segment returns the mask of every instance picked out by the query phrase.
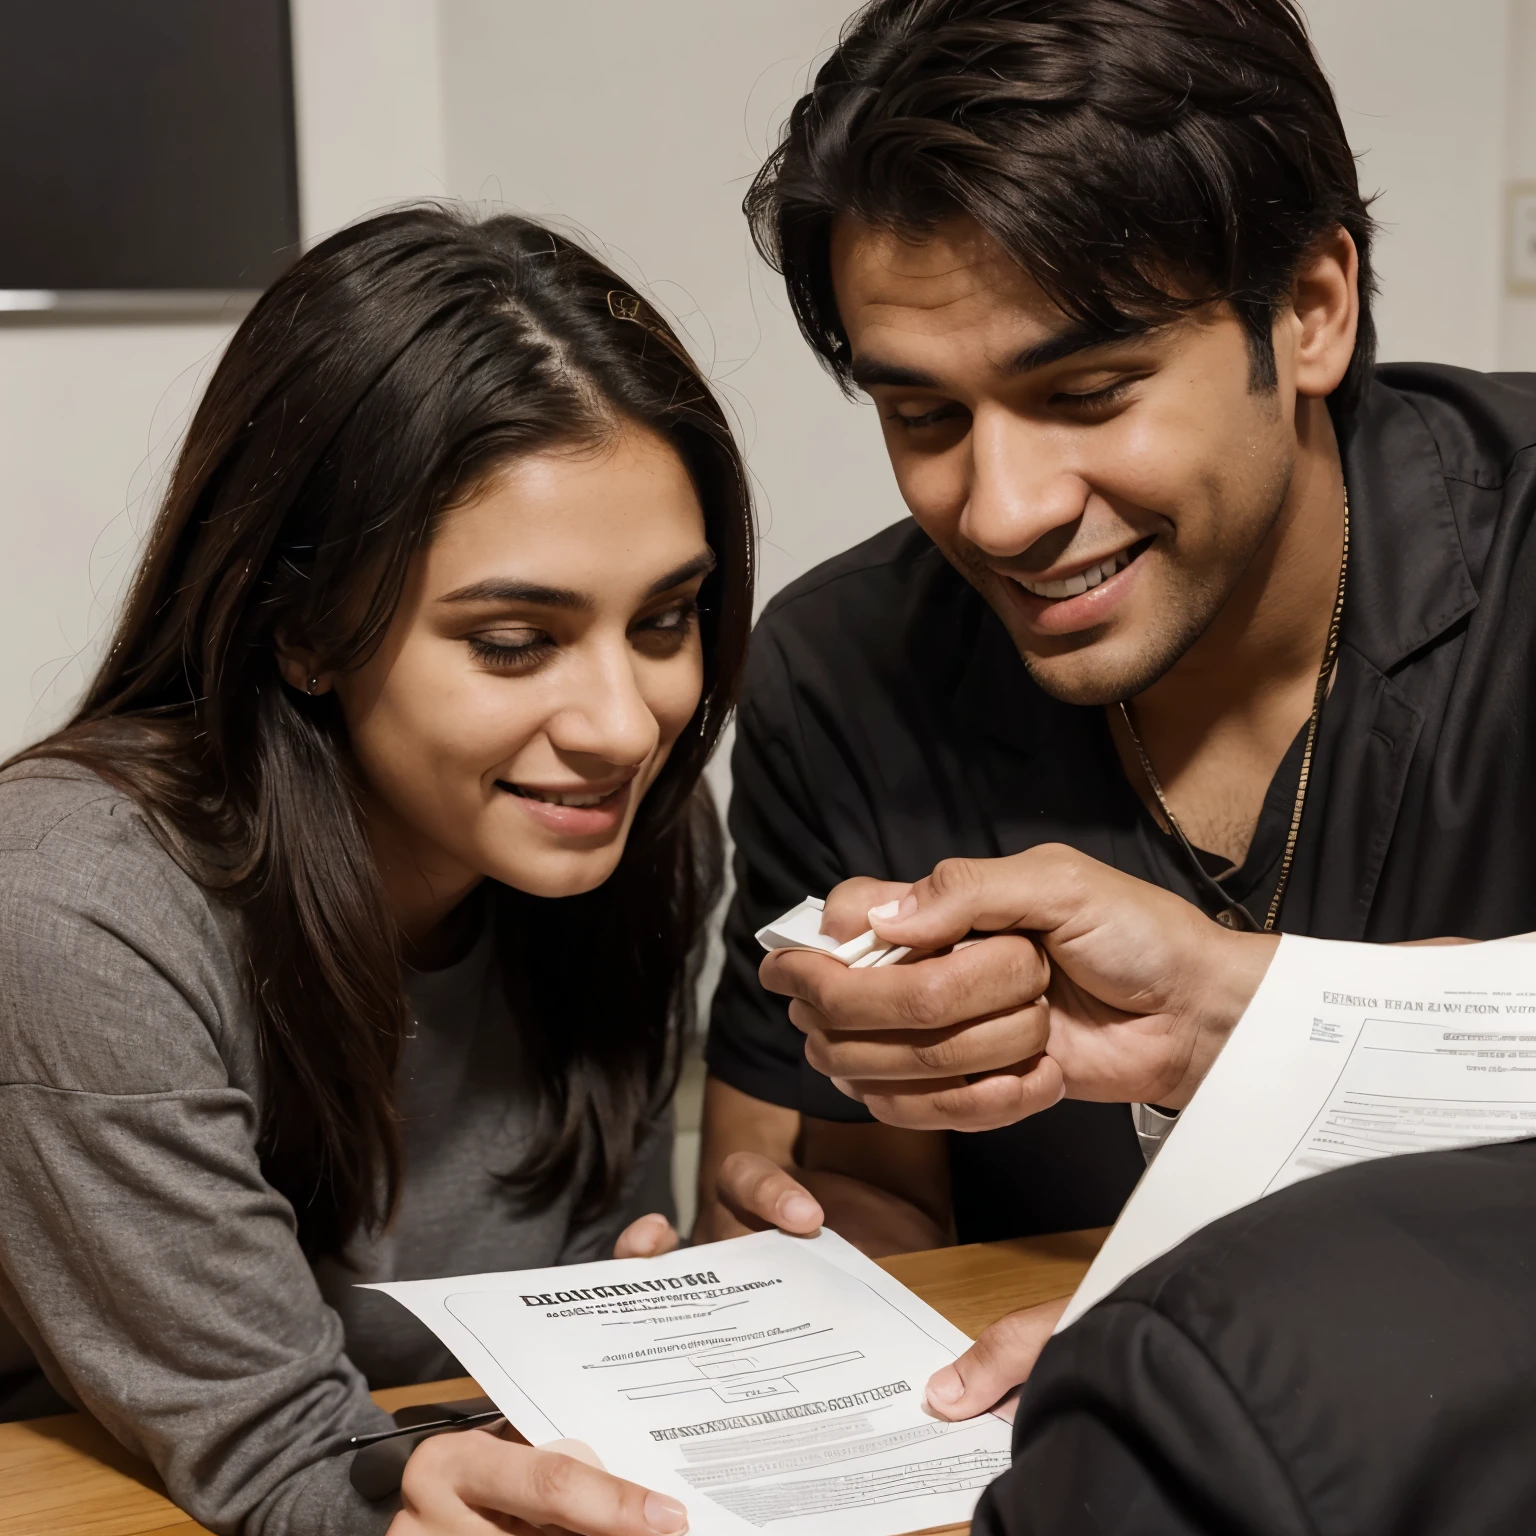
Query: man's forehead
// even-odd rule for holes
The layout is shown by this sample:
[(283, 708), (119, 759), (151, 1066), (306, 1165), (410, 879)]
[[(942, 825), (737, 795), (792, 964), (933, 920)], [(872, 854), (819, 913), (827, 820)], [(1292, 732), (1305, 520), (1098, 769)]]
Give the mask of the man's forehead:
[(913, 237), (844, 215), (833, 223), (831, 246), (832, 273), (840, 306), (898, 308), (935, 312), (958, 307), (1003, 307), (1048, 325), (1061, 323), (1062, 315), (1031, 276), (1004, 251), (995, 239), (972, 220), (960, 218), (944, 221), (922, 237)]
[(917, 239), (843, 215), (833, 223), (831, 251), (832, 275), (841, 319), (857, 355), (871, 346), (885, 352), (905, 338), (919, 345), (928, 338), (956, 341), (962, 334), (1001, 361), (1070, 327), (1070, 322), (1039, 286), (975, 221), (957, 218), (940, 224), (930, 233)]

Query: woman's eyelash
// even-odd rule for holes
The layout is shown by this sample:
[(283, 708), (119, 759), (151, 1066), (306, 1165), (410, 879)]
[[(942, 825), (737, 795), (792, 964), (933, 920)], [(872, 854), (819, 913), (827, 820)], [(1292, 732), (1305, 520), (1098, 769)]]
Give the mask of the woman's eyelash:
[(514, 667), (527, 664), (539, 658), (553, 647), (553, 641), (546, 635), (539, 633), (535, 637), (525, 642), (510, 644), (481, 635), (468, 636), (468, 643), (473, 654), (483, 662), (502, 667)]
[(679, 632), (688, 629), (697, 617), (699, 609), (697, 601), (690, 599), (673, 606), (643, 622), (641, 627), (660, 633)]
[[(556, 640), (544, 632), (530, 631), (531, 638), (517, 643), (508, 643), (483, 634), (469, 635), (466, 639), (473, 655), (484, 664), (503, 669), (526, 669), (545, 659), (557, 646)], [(696, 600), (686, 600), (648, 618), (635, 627), (640, 631), (656, 635), (681, 637), (688, 633), (697, 619), (699, 609)]]

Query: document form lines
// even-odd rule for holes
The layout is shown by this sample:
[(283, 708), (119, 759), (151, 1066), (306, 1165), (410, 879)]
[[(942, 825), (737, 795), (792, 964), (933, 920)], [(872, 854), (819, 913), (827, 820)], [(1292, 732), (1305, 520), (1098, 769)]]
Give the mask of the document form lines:
[(981, 1488), (1010, 1466), (1010, 1457), (1006, 1451), (973, 1450), (945, 1458), (926, 1460), (868, 1472), (839, 1474), (833, 1477), (714, 1490), (708, 1496), (739, 1517), (760, 1528), (779, 1520), (826, 1514), (846, 1508), (871, 1506)]
[(888, 1411), (889, 1404), (874, 1409), (824, 1420), (820, 1419), (733, 1434), (714, 1442), (706, 1441), (682, 1445), (680, 1449), (684, 1461), (690, 1465), (700, 1466), (722, 1461), (738, 1461), (793, 1449), (809, 1444), (820, 1444), (877, 1432), (871, 1421), (874, 1415)]
[(793, 1385), (796, 1378), (841, 1365), (854, 1363), (865, 1358), (861, 1351), (854, 1350), (805, 1360), (747, 1369), (739, 1372), (707, 1375), (701, 1371), (698, 1376), (618, 1388), (619, 1394), (632, 1403), (680, 1395), (709, 1390), (723, 1403), (791, 1394), (800, 1390)]
[[(583, 1365), (581, 1369), (591, 1371), (616, 1369), (665, 1360), (669, 1363), (709, 1358), (722, 1352), (735, 1354), (763, 1350), (787, 1343), (799, 1343), (808, 1338), (833, 1331), (829, 1328), (810, 1330), (810, 1324), (806, 1323), (786, 1328), (776, 1328), (747, 1333), (737, 1330), (734, 1334), (722, 1335), (712, 1331), (692, 1337), (707, 1337), (711, 1342), (704, 1344), (671, 1343), (673, 1339), (687, 1340), (688, 1335), (658, 1337), (651, 1347), (630, 1352), (627, 1356), (610, 1357)], [(658, 1347), (664, 1343), (670, 1347), (664, 1349)]]
[(707, 1359), (723, 1352), (727, 1353), (748, 1351), (755, 1353), (787, 1343), (799, 1343), (811, 1338), (833, 1333), (831, 1326), (813, 1330), (806, 1324), (785, 1331), (779, 1337), (764, 1339), (759, 1343), (760, 1335), (745, 1335), (736, 1344), (724, 1343), (718, 1346), (707, 1346), (697, 1358)]
[[(690, 1312), (701, 1318), (749, 1304), (744, 1300), (707, 1306), (689, 1305), (674, 1306), (671, 1310), (678, 1312)], [(644, 1325), (650, 1326), (660, 1321), (665, 1321), (665, 1315), (653, 1312), (647, 1315), (602, 1321), (600, 1327)]]
[(792, 1449), (753, 1458), (683, 1470), (680, 1474), (690, 1485), (703, 1491), (809, 1470), (839, 1461), (850, 1461), (884, 1454), (952, 1433), (955, 1425), (933, 1422), (856, 1439)]

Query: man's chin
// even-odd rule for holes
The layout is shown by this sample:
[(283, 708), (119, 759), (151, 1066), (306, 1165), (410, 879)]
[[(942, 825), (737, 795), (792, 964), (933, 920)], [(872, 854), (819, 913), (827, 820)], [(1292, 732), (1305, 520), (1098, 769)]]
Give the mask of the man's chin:
[(1180, 659), (1192, 643), (1162, 635), (1160, 644), (1146, 636), (1141, 649), (1133, 649), (1109, 637), (1089, 641), (1073, 649), (1044, 654), (1020, 643), (1019, 653), (1032, 680), (1046, 693), (1061, 702), (1080, 707), (1104, 707), (1135, 698), (1159, 681)]
[(1084, 707), (1108, 706), (1134, 696), (1141, 688), (1126, 680), (1122, 670), (1093, 664), (1093, 658), (1081, 652), (1071, 658), (1053, 657), (1048, 659), (1035, 657), (1025, 653), (1022, 658), (1031, 678), (1042, 691), (1063, 703)]

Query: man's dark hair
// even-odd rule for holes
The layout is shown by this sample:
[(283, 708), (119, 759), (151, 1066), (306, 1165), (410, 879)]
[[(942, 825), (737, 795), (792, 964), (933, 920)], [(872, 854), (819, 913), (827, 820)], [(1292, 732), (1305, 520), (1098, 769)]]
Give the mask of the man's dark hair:
[(830, 282), (829, 231), (839, 213), (919, 238), (948, 216), (967, 215), (999, 242), (1071, 319), (1108, 338), (1137, 333), (1212, 300), (1229, 302), (1249, 336), (1255, 388), (1274, 387), (1273, 318), (1309, 248), (1338, 225), (1349, 231), (1359, 254), (1360, 319), (1353, 359), (1332, 403), (1346, 413), (1359, 404), (1374, 362), (1370, 217), (1337, 108), (1293, 0), (876, 0), (855, 15), (788, 122), (782, 142), (755, 179), (744, 205), (760, 252), (784, 274), (794, 312), (807, 339), (847, 390), (851, 358)]

